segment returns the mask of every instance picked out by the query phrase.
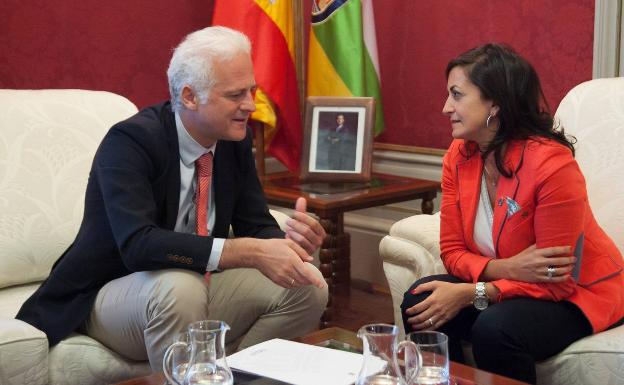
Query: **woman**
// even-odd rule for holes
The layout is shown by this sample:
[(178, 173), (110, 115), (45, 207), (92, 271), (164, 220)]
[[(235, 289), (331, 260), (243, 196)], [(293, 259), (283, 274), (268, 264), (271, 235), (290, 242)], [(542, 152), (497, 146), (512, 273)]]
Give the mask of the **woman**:
[(449, 335), (451, 360), (463, 361), (460, 339), (471, 341), (476, 364), (479, 368), (531, 383), (536, 383), (535, 362), (559, 353), (575, 340), (617, 325), (624, 315), (624, 285), (622, 256), (613, 242), (596, 223), (588, 203), (584, 178), (574, 158), (573, 141), (564, 135), (563, 130), (553, 126), (553, 118), (548, 112), (537, 74), (530, 64), (507, 46), (488, 44), (469, 51), (452, 60), (446, 68), (448, 95), (443, 111), (451, 120), (453, 141), (443, 161), (440, 244), (442, 260), (449, 274), (426, 277), (414, 283), (405, 295), (402, 307), (405, 332), (417, 330), (439, 330)]

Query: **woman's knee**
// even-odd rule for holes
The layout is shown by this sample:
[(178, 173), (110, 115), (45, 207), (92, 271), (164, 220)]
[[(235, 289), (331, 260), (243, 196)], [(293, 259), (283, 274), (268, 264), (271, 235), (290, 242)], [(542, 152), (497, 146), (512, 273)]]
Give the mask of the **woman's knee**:
[(501, 353), (505, 351), (515, 350), (519, 347), (518, 334), (523, 328), (514, 317), (503, 310), (506, 310), (496, 305), (485, 310), (478, 316), (473, 325), (470, 333), (473, 350), (476, 359), (483, 352), (490, 352), (497, 351)]
[(454, 277), (447, 275), (434, 275), (430, 276), (424, 277), (418, 280), (411, 285), (408, 290), (404, 293), (403, 300), (400, 307), (401, 311), (401, 315), (403, 320), (403, 324), (405, 332), (408, 333), (412, 331), (410, 326), (407, 321), (409, 317), (406, 312), (408, 309), (425, 300), (432, 292), (428, 291), (418, 294), (412, 294), (412, 291), (417, 287), (422, 284), (437, 280), (448, 281), (454, 279)]
[(460, 282), (457, 278), (447, 274), (443, 274), (441, 275), (435, 275), (424, 277), (414, 282), (404, 294), (403, 299), (401, 306), (402, 313), (404, 314), (407, 309), (425, 300), (431, 293), (429, 291), (418, 294), (412, 294), (412, 291), (417, 287), (422, 284), (438, 280), (448, 282)]

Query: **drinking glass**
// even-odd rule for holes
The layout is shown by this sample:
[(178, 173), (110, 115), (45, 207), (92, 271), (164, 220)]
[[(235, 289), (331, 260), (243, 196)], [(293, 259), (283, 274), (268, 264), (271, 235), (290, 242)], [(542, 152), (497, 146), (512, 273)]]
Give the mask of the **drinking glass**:
[[(443, 333), (435, 331), (418, 331), (406, 334), (406, 340), (411, 341), (416, 344), (422, 360), (422, 366), (413, 380), (412, 384), (423, 385), (449, 385), (449, 366), (448, 343), (448, 337)], [(411, 353), (406, 349), (406, 355)]]

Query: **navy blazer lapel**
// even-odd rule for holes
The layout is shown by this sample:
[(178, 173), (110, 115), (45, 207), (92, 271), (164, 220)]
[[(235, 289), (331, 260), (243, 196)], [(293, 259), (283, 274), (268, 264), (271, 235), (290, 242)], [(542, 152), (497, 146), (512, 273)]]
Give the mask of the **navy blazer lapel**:
[(171, 108), (171, 104), (163, 106), (162, 115), (163, 124), (166, 132), (169, 163), (168, 161), (167, 179), (170, 183), (167, 183), (165, 223), (165, 228), (173, 230), (177, 219), (179, 204), (180, 187), (181, 183), (180, 168), (180, 159), (179, 146), (175, 121), (175, 116)]
[(235, 191), (232, 181), (233, 176), (233, 171), (228, 169), (228, 163), (235, 161), (230, 155), (232, 150), (230, 141), (218, 141), (215, 153), (213, 168), (213, 175), (212, 180), (214, 196), (215, 216), (215, 221), (212, 233), (215, 237), (222, 237), (226, 238), (228, 236), (231, 219), (226, 217), (225, 213), (231, 213), (233, 205), (233, 195)]
[[(248, 186), (246, 186), (248, 173), (255, 172), (255, 168), (251, 169), (248, 167), (249, 161), (253, 162), (253, 156), (251, 152), (251, 145), (253, 136), (252, 132), (248, 127), (246, 136), (244, 140), (240, 141), (219, 140), (216, 147), (213, 168), (213, 185), (215, 207), (215, 222), (212, 233), (216, 237), (224, 238), (228, 237), (231, 225), (235, 226), (236, 221), (241, 219), (237, 217), (236, 208), (243, 207), (243, 211), (246, 211), (245, 207), (249, 208), (248, 202), (238, 202), (239, 197)], [(253, 211), (259, 208), (254, 206)]]

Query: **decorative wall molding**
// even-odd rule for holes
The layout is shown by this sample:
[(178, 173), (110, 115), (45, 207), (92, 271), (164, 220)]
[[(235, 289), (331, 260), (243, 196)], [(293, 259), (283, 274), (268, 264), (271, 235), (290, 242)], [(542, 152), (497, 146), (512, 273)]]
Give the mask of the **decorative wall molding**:
[(442, 154), (435, 154), (413, 153), (383, 150), (374, 150), (373, 171), (384, 173), (437, 181), (441, 181), (442, 159)]
[(624, 31), (623, 27), (624, 21), (622, 6), (622, 0), (595, 0), (595, 7), (594, 39), (593, 60), (593, 78), (602, 78), (624, 76)]
[(425, 154), (438, 155), (443, 156), (446, 152), (446, 150), (428, 147), (424, 147), (404, 145), (398, 144), (388, 143), (374, 142), (374, 150), (387, 150), (400, 152), (415, 153)]

